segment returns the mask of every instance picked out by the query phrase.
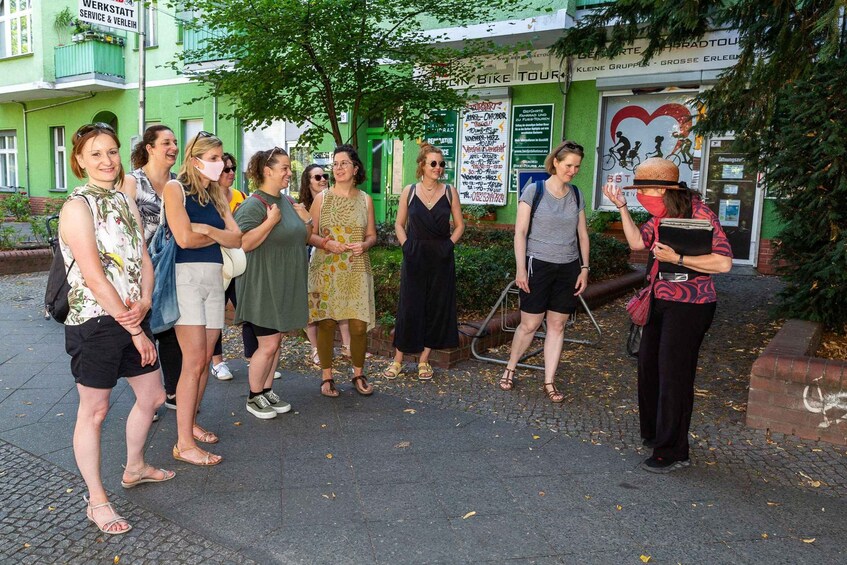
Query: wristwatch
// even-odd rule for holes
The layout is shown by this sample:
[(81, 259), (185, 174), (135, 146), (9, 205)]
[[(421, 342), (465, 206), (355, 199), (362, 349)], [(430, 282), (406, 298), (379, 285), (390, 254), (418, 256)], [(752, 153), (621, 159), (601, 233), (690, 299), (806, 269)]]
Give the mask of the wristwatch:
[(590, 266), (586, 265), (584, 265), (580, 267), (582, 268), (580, 269), (584, 269), (590, 272)]
[(677, 262), (677, 265), (682, 266), (684, 266), (683, 261), (684, 256), (683, 254), (679, 254), (679, 258)]

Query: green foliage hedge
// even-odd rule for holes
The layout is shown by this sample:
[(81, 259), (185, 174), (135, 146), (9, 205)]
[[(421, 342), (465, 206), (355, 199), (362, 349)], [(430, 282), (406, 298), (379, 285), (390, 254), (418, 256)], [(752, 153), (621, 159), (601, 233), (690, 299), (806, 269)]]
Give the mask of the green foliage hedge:
[[(515, 262), (512, 244), (512, 232), (500, 230), (469, 229), (455, 250), (459, 318), (464, 319), (481, 316), (488, 313), (507, 284), (515, 277)], [(377, 320), (384, 324), (390, 325), (396, 312), (399, 293), (402, 250), (395, 246), (377, 246), (370, 253), (374, 277)], [(631, 268), (628, 262), (629, 251), (626, 245), (608, 236), (600, 234), (591, 234), (591, 282), (612, 278), (629, 272)]]

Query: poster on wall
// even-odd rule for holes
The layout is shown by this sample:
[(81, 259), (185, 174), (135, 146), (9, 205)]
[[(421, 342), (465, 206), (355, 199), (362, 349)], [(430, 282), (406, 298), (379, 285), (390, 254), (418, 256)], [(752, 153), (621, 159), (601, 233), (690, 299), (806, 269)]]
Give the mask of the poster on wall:
[[(694, 93), (663, 93), (646, 95), (609, 96), (603, 98), (603, 107), (599, 138), (597, 193), (595, 201), (600, 202), (599, 209), (615, 210), (614, 206), (602, 193), (602, 185), (609, 180), (628, 186), (632, 184), (636, 167), (647, 158), (660, 157), (670, 160), (678, 166), (680, 171), (680, 181), (686, 182), (690, 188), (698, 189), (701, 154), (701, 143), (691, 130), (696, 121), (697, 112), (691, 104)], [(624, 192), (630, 206), (640, 208), (634, 189)]]
[(460, 164), (458, 190), (462, 204), (476, 204), (505, 206), (508, 183), (508, 167), (506, 151), (509, 145), (509, 99), (490, 99), (471, 102), (462, 113), (460, 143), (459, 150)]
[(455, 185), (456, 154), (457, 144), (457, 132), (458, 112), (454, 110), (437, 110), (431, 112), (425, 130), (424, 140), (442, 151), (446, 165), (442, 179), (446, 184)]
[(513, 107), (512, 120), (512, 143), (510, 157), (512, 176), (510, 187), (510, 192), (518, 192), (517, 169), (544, 169), (544, 162), (552, 147), (552, 132), (554, 104), (540, 104), (538, 105), (517, 105)]

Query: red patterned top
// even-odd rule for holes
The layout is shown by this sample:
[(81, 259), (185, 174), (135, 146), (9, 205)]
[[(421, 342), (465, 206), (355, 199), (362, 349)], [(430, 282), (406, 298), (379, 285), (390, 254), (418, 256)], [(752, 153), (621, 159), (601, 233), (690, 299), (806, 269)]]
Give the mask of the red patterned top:
[[(700, 304), (716, 302), (717, 297), (712, 277), (704, 274), (684, 282), (675, 282), (656, 280), (654, 287), (654, 297), (663, 300)], [(716, 254), (732, 257), (731, 246), (714, 212), (704, 204), (700, 198), (694, 197), (692, 201), (692, 219), (708, 219), (714, 228), (713, 232), (712, 251)], [(647, 248), (651, 248), (655, 232), (658, 227), (658, 218), (653, 217), (642, 226), (641, 231), (642, 240)]]

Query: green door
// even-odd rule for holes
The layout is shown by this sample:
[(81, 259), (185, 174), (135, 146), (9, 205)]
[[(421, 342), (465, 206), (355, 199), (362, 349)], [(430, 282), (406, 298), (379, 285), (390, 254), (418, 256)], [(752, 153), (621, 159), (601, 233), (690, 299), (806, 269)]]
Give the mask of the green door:
[(388, 189), (390, 172), (392, 168), (392, 149), (393, 145), (390, 139), (386, 139), (382, 134), (371, 134), (369, 131), (367, 141), (367, 159), (365, 164), (367, 169), (366, 189), (372, 197), (376, 221), (381, 222), (385, 221), (385, 195)]

